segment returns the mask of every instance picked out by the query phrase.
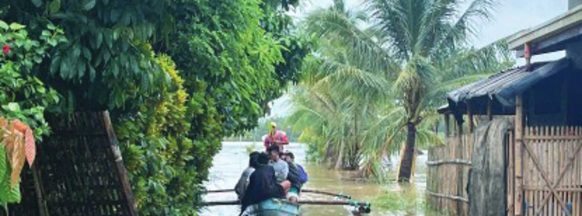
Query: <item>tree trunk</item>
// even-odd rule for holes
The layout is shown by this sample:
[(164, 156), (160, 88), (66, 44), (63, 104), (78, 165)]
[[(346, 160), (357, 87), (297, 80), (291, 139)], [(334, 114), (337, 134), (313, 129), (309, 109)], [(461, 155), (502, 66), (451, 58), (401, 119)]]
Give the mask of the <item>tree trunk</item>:
[(350, 159), (350, 169), (352, 169), (354, 170), (358, 168), (359, 162), (359, 150), (360, 152), (358, 134), (359, 133), (358, 128), (358, 113), (356, 109), (356, 112), (354, 114), (354, 144), (353, 151), (352, 155)]
[(329, 140), (327, 140), (326, 144), (325, 148), (326, 147), (325, 159), (324, 162), (327, 163), (328, 166), (333, 166), (331, 165), (335, 162), (333, 161), (334, 155), (334, 149), (331, 145), (331, 141)]
[(407, 125), (407, 135), (405, 147), (404, 152), (401, 159), (400, 167), (398, 177), (398, 182), (407, 182), (411, 179), (412, 173), (412, 168), (414, 160), (415, 143), (416, 135), (416, 127), (413, 123), (409, 122)]
[(345, 143), (344, 139), (342, 138), (340, 142), (340, 147), (339, 154), (337, 158), (336, 164), (335, 165), (335, 169), (339, 169), (342, 168), (343, 164), (344, 147), (344, 143)]

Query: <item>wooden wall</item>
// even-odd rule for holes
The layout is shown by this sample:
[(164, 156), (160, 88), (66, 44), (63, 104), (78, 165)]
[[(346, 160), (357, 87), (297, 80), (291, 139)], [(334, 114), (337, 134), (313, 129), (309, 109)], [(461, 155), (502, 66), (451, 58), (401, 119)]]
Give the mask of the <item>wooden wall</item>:
[(446, 137), (446, 146), (434, 147), (429, 149), (427, 165), (427, 201), (431, 208), (442, 210), (452, 215), (468, 215), (469, 206), (467, 193), (468, 173), (471, 166), (472, 144), (468, 139), (472, 134), (464, 134), (460, 136), (455, 134), (452, 134)]
[(582, 215), (582, 127), (560, 127), (555, 126), (551, 127), (526, 127), (524, 132), (523, 151), (523, 188), (525, 207), (524, 215), (573, 215), (577, 216)]

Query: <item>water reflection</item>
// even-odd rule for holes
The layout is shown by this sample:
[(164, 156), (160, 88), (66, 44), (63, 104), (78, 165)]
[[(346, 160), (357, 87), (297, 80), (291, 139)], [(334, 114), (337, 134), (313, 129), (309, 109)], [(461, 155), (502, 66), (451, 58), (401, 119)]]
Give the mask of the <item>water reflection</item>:
[[(351, 195), (355, 200), (364, 201), (373, 201), (378, 197), (386, 194), (390, 192), (396, 192), (404, 190), (397, 183), (379, 184), (363, 180), (353, 180), (353, 173), (333, 170), (326, 167), (304, 163), (306, 146), (297, 143), (293, 143), (285, 149), (292, 151), (296, 155), (296, 159), (300, 164), (304, 165), (309, 175), (309, 181), (304, 188), (308, 188)], [(234, 187), (242, 171), (248, 164), (248, 156), (246, 150), (247, 146), (252, 146), (252, 142), (224, 142), (222, 150), (213, 158), (213, 166), (210, 171), (209, 182), (205, 183), (208, 189), (230, 189)], [(302, 206), (302, 213), (306, 216), (317, 216), (328, 215), (347, 216), (351, 215), (348, 207), (338, 206)], [(425, 187), (425, 177), (424, 173), (426, 157), (419, 155), (417, 165), (417, 172), (414, 185), (406, 190), (415, 190), (417, 194), (423, 194)], [(217, 206), (203, 209), (202, 216), (237, 215), (239, 211), (239, 206)], [(381, 208), (372, 205), (372, 215), (410, 215), (410, 212), (397, 212)], [(235, 200), (237, 196), (233, 193), (222, 193), (206, 195), (205, 200)], [(333, 199), (332, 197), (326, 196), (312, 195), (302, 194), (302, 199)], [(255, 144), (254, 149), (261, 150), (262, 144)], [(422, 215), (420, 212), (412, 211), (414, 215)]]

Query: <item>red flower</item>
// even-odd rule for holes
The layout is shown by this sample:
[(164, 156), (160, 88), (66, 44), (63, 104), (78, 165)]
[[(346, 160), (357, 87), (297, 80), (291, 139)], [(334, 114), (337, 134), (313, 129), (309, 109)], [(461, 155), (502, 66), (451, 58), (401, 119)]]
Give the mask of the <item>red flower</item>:
[(10, 53), (11, 47), (7, 44), (5, 44), (2, 48), (3, 53), (4, 55), (8, 55)]

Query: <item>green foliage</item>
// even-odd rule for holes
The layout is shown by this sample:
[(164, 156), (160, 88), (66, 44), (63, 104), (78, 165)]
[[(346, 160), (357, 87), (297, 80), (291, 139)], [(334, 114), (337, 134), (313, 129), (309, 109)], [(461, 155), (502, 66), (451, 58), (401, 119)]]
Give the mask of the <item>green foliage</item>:
[[(302, 23), (306, 32), (320, 38), (316, 52), (303, 70), (304, 81), (294, 96), (298, 108), (292, 118), (299, 129), (303, 130), (302, 138), (311, 144), (310, 149), (322, 161), (333, 160), (338, 168), (344, 167), (359, 168), (362, 174), (383, 178), (381, 161), (390, 155), (398, 153), (405, 142), (407, 148), (415, 148), (442, 143), (442, 137), (435, 132), (439, 124), (436, 108), (441, 105), (445, 92), (461, 84), (508, 67), (513, 63), (502, 42), (497, 43), (478, 49), (468, 46), (468, 41), (475, 31), (474, 24), (476, 20), (487, 18), (494, 2), (487, 0), (473, 0), (467, 8), (461, 7), (459, 1), (401, 0), (370, 0), (365, 2), (366, 12), (353, 11), (346, 8), (344, 1), (338, 0), (331, 7), (314, 11)], [(416, 142), (407, 142), (407, 125), (412, 125)], [(413, 156), (407, 153), (404, 158), (411, 163)]]
[(426, 212), (423, 195), (418, 193), (416, 188), (409, 188), (413, 185), (407, 185), (401, 190), (391, 191), (387, 191), (383, 194), (381, 196), (377, 197), (371, 202), (373, 206), (383, 210), (389, 210), (387, 211), (406, 215), (415, 215), (421, 212)]
[(48, 49), (58, 43), (65, 41), (62, 30), (58, 29), (52, 25), (48, 25), (48, 30), (43, 30), (38, 40), (32, 40), (24, 26), (16, 23), (8, 24), (0, 19), (0, 45), (9, 47), (8, 54), (0, 54), (0, 116), (10, 119), (18, 119), (31, 126), (34, 130), (35, 135), (38, 139), (49, 132), (49, 128), (44, 118), (44, 110), (48, 107), (57, 103), (59, 99), (58, 94), (53, 89), (46, 87), (44, 83), (32, 73), (36, 65), (42, 62)]
[(168, 56), (163, 55), (156, 58), (157, 62), (165, 73), (171, 78), (171, 83), (167, 86), (160, 87), (159, 92), (148, 97), (136, 107), (137, 111), (119, 118), (115, 128), (122, 146), (127, 168), (129, 172), (137, 204), (142, 213), (146, 215), (192, 215), (197, 211), (193, 208), (185, 208), (186, 200), (193, 196), (187, 193), (196, 194), (199, 189), (197, 184), (188, 181), (196, 180), (197, 171), (194, 167), (188, 166), (194, 159), (193, 155), (201, 153), (193, 143), (191, 139), (184, 135), (191, 129), (188, 121), (183, 121), (191, 115), (188, 109), (188, 95), (183, 86), (183, 81), (176, 69), (174, 64)]
[(8, 161), (6, 157), (6, 151), (4, 145), (0, 145), (0, 205), (4, 206), (8, 203), (15, 203), (20, 202), (21, 198), (20, 189), (19, 184), (11, 185), (10, 180), (10, 176), (11, 170)]
[[(9, 24), (0, 19), (0, 46), (4, 47), (0, 56), (0, 116), (7, 119), (17, 119), (25, 123), (33, 128), (34, 135), (39, 139), (44, 135), (49, 134), (49, 128), (44, 116), (44, 112), (47, 107), (53, 106), (58, 102), (59, 98), (57, 94), (53, 89), (46, 87), (44, 83), (32, 73), (33, 69), (45, 58), (47, 50), (51, 47), (65, 41), (62, 30), (58, 29), (53, 25), (48, 25), (47, 30), (43, 30), (38, 37), (38, 40), (32, 39), (28, 32), (23, 25), (16, 23)], [(16, 203), (21, 201), (20, 184), (11, 185), (11, 169), (4, 142), (4, 135), (0, 139), (0, 205), (4, 206), (8, 203)]]
[[(217, 109), (224, 119), (223, 129), (227, 135), (245, 129), (250, 129), (256, 126), (256, 121), (267, 109), (267, 103), (274, 98), (280, 96), (288, 82), (296, 78), (302, 57), (307, 54), (309, 44), (304, 42), (302, 38), (287, 36), (288, 23), (280, 19), (291, 19), (282, 13), (279, 5), (269, 1), (262, 2), (257, 0), (251, 1), (200, 1), (196, 3), (189, 1), (181, 1), (173, 13), (178, 17), (182, 17), (176, 25), (177, 33), (171, 34), (172, 43), (168, 45), (160, 44), (161, 49), (167, 49), (169, 53), (176, 62), (179, 68), (183, 68), (185, 80), (205, 80), (205, 86), (195, 86), (196, 83), (186, 82), (186, 86), (197, 89), (204, 87), (207, 94), (216, 100)], [(197, 20), (211, 20), (212, 22), (199, 24)]]
[[(0, 18), (25, 24), (28, 31), (44, 36), (54, 35), (53, 30), (66, 35), (68, 42), (58, 38), (47, 38), (46, 42), (55, 47), (47, 50), (51, 59), (41, 59), (40, 64), (29, 71), (30, 75), (36, 75), (39, 83), (45, 83), (62, 95), (60, 103), (48, 110), (57, 114), (64, 114), (74, 111), (91, 111), (109, 109), (119, 138), (140, 212), (144, 215), (195, 215), (199, 201), (202, 182), (207, 179), (212, 157), (219, 151), (222, 137), (241, 132), (255, 126), (257, 121), (268, 109), (268, 102), (281, 95), (290, 82), (297, 82), (303, 58), (309, 51), (309, 39), (293, 34), (291, 18), (285, 13), (299, 1), (250, 0), (221, 1), (203, 0), (106, 0), (102, 1), (88, 0), (10, 0), (0, 2)], [(47, 35), (42, 27), (51, 22), (63, 29), (63, 32), (50, 25)], [(2, 104), (11, 109), (17, 109), (15, 105)], [(20, 103), (21, 110), (29, 108)]]
[(384, 192), (382, 195), (374, 198), (371, 202), (372, 206), (381, 210), (403, 215), (416, 215), (420, 214), (424, 215), (428, 215), (451, 216), (456, 214), (445, 209), (440, 209), (430, 206), (427, 202), (427, 198), (425, 194), (420, 192), (416, 186), (411, 184), (412, 185), (399, 185), (401, 188)]
[(393, 212), (411, 211), (413, 212), (407, 212), (408, 215), (416, 211), (417, 207), (417, 202), (418, 202), (416, 193), (406, 192), (411, 190), (405, 190), (407, 191), (402, 191), (388, 192), (379, 197), (377, 197), (373, 205), (381, 208), (388, 209)]
[[(10, 9), (4, 14), (5, 18), (27, 24), (32, 31), (40, 32), (39, 27), (44, 26), (47, 21), (63, 28), (69, 41), (59, 44), (57, 48), (51, 50), (51, 59), (37, 72), (45, 82), (54, 87), (64, 96), (63, 111), (86, 110), (96, 110), (121, 107), (130, 99), (138, 97), (145, 92), (152, 91), (165, 80), (161, 71), (157, 68), (150, 49), (142, 42), (150, 39), (155, 29), (154, 25), (163, 10), (150, 10), (154, 8), (164, 8), (166, 1), (146, 0), (123, 1), (67, 0), (26, 0), (24, 1), (9, 1)], [(47, 41), (52, 45), (56, 45), (56, 41)]]

